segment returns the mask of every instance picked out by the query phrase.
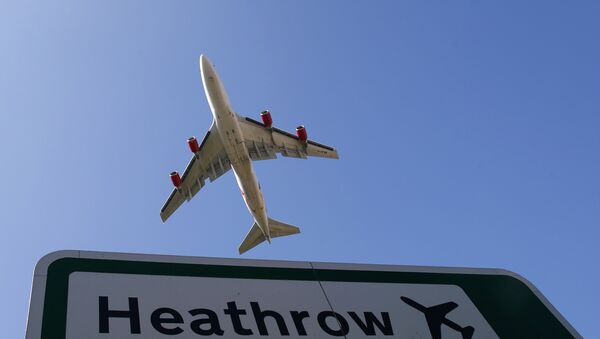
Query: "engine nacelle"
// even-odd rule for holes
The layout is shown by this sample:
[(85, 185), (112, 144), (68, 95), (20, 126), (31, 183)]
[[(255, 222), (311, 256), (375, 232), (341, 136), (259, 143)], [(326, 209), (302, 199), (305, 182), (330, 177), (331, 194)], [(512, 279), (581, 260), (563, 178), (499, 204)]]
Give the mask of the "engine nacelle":
[(187, 141), (190, 151), (195, 154), (200, 151), (200, 148), (197, 139), (193, 136), (189, 138), (188, 137)]
[(181, 178), (178, 172), (176, 171), (174, 171), (170, 173), (170, 177), (173, 184), (176, 188), (179, 188), (181, 185)]
[(307, 133), (306, 128), (302, 125), (301, 125), (296, 128), (296, 133), (298, 137), (302, 142), (306, 142), (307, 140)]
[(266, 110), (261, 112), (261, 118), (265, 126), (269, 128), (271, 127), (273, 122), (272, 119), (270, 112), (271, 111)]

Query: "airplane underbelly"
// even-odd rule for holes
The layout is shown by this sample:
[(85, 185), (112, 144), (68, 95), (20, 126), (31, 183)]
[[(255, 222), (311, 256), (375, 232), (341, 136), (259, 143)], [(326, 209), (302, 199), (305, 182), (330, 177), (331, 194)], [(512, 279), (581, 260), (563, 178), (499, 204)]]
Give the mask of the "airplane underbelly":
[(217, 127), (227, 154), (232, 164), (232, 165), (250, 160), (250, 158), (241, 132), (235, 114), (228, 112), (217, 114)]
[(232, 164), (233, 169), (237, 182), (246, 204), (250, 212), (256, 218), (263, 214), (264, 207), (264, 203), (262, 195), (258, 186), (258, 182), (254, 174), (251, 161), (243, 161), (245, 162), (240, 162), (234, 165)]
[(255, 175), (250, 157), (238, 123), (237, 116), (228, 106), (227, 108), (214, 113), (217, 127), (225, 149), (229, 158), (237, 182), (249, 211), (259, 223), (262, 227), (267, 225), (265, 204)]

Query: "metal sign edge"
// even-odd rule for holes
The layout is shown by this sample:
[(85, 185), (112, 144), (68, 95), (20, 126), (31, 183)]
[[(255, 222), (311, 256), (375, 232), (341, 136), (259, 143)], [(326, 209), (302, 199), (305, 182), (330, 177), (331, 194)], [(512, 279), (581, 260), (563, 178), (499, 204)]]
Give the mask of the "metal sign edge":
[(528, 287), (544, 305), (575, 338), (583, 338), (577, 331), (537, 288), (526, 278), (510, 270), (494, 268), (478, 268), (423, 266), (351, 263), (312, 262), (257, 259), (249, 259), (227, 258), (150, 254), (141, 254), (118, 252), (110, 252), (71, 250), (59, 250), (44, 255), (37, 263), (34, 270), (26, 330), (26, 339), (40, 338), (47, 273), (48, 267), (55, 261), (65, 258), (79, 258), (105, 260), (117, 260), (171, 263), (219, 265), (234, 266), (319, 269), (332, 270), (359, 270), (366, 271), (399, 272), (431, 273), (495, 275), (508, 276), (518, 280)]

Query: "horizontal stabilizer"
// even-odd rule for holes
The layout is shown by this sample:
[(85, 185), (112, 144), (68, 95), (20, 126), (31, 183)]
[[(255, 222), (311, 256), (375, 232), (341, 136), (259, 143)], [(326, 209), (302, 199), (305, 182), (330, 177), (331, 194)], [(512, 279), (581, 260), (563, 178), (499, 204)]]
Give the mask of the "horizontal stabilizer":
[(239, 253), (242, 254), (247, 251), (258, 245), (267, 239), (261, 229), (256, 222), (255, 222), (241, 244), (239, 248)]
[(263, 231), (256, 222), (255, 222), (243, 241), (239, 248), (239, 253), (242, 254), (263, 242), (272, 238), (295, 234), (300, 233), (300, 229), (298, 227), (280, 222), (276, 220), (270, 218), (268, 219), (269, 237), (267, 237)]
[(269, 226), (270, 234), (272, 238), (290, 235), (300, 233), (300, 229), (298, 227), (281, 222), (273, 219), (269, 218)]

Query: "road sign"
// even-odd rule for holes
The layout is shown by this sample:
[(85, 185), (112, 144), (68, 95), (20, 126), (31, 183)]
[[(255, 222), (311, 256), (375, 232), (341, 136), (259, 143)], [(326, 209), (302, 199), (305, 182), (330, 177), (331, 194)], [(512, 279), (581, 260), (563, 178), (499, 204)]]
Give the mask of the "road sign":
[(518, 275), (504, 270), (271, 261), (146, 255), (74, 251), (62, 251), (49, 254), (40, 260), (35, 269), (26, 339), (85, 338), (189, 338), (210, 337), (233, 338), (278, 338), (283, 337), (330, 338), (334, 337), (357, 338), (387, 337), (402, 338), (582, 338), (533, 285)]

